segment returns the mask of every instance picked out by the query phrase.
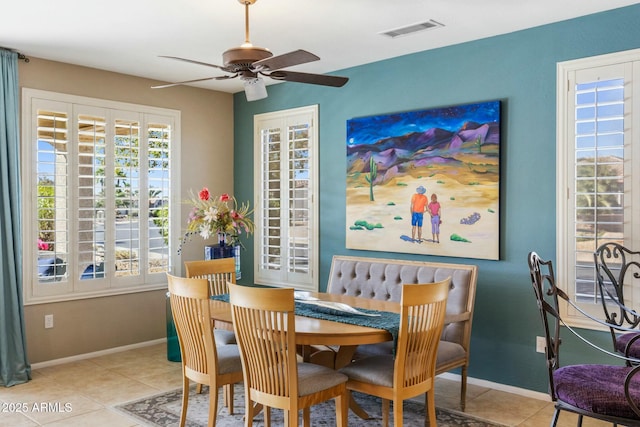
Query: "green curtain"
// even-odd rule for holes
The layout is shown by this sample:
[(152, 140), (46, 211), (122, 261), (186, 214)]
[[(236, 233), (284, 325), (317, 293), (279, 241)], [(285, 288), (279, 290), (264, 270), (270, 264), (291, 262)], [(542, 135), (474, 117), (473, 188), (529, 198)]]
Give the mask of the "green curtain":
[(1, 277), (0, 290), (0, 385), (9, 386), (26, 382), (31, 379), (31, 369), (27, 359), (22, 294), (22, 242), (19, 138), (18, 57), (17, 53), (0, 48), (0, 273)]

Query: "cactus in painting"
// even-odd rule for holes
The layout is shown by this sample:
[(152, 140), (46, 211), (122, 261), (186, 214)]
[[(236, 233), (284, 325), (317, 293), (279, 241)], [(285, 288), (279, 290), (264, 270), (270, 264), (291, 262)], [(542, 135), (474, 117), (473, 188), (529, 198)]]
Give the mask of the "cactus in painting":
[(475, 142), (475, 144), (478, 148), (478, 153), (481, 153), (482, 147), (482, 140), (480, 136), (478, 136)]
[(369, 172), (368, 176), (365, 176), (365, 178), (369, 184), (370, 188), (370, 201), (374, 201), (374, 196), (373, 192), (374, 180), (376, 179), (377, 175), (377, 165), (374, 160), (373, 155), (370, 157), (369, 166)]

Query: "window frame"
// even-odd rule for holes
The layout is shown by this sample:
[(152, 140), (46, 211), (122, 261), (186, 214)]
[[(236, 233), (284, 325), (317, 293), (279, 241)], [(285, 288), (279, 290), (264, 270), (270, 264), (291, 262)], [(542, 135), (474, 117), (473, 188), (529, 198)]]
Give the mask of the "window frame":
[[(179, 244), (181, 219), (180, 194), (180, 129), (181, 111), (162, 108), (67, 94), (28, 88), (22, 88), (22, 135), (23, 237), (23, 242), (36, 242), (38, 235), (37, 191), (32, 191), (38, 183), (37, 162), (37, 148), (33, 146), (37, 137), (38, 109), (52, 107), (67, 114), (69, 154), (73, 158), (77, 151), (78, 115), (93, 112), (104, 114), (107, 121), (106, 143), (109, 145), (116, 119), (134, 119), (139, 121), (140, 161), (148, 161), (148, 132), (150, 125), (161, 123), (170, 127), (171, 137), (169, 150), (170, 154), (169, 177), (169, 234), (167, 271), (171, 271), (180, 261), (176, 248)], [(109, 279), (80, 280), (76, 275), (74, 268), (68, 268), (66, 280), (51, 282), (41, 282), (38, 277), (38, 249), (36, 245), (23, 244), (24, 305), (66, 301), (166, 289), (166, 271), (151, 273), (147, 271), (147, 263), (140, 265), (140, 274), (135, 276), (115, 276)], [(78, 178), (77, 169), (67, 171), (68, 182), (66, 198), (71, 201), (66, 205), (71, 214), (68, 218), (71, 223), (66, 230), (71, 236), (79, 231), (75, 220), (79, 201), (73, 180)], [(140, 218), (143, 211), (147, 219), (149, 209), (141, 209), (150, 197), (143, 190), (148, 188), (148, 176), (140, 174)], [(139, 253), (149, 249), (148, 226), (139, 228)], [(68, 257), (77, 263), (79, 247), (76, 237), (72, 237)], [(105, 253), (111, 250), (110, 259), (115, 262), (114, 249), (109, 247), (109, 232), (105, 230)], [(112, 185), (106, 184), (107, 199), (113, 192)], [(113, 166), (113, 156), (107, 161), (107, 167)], [(148, 261), (147, 255), (141, 256), (141, 260)], [(114, 201), (107, 200), (107, 207)]]
[[(318, 114), (318, 104), (302, 107), (254, 115), (254, 207), (254, 215), (256, 227), (254, 242), (254, 282), (258, 284), (279, 287), (292, 287), (303, 290), (315, 291), (319, 289), (318, 271), (319, 261), (319, 210), (318, 195), (319, 181), (318, 177), (319, 163)], [(287, 264), (287, 256), (281, 257), (280, 270), (268, 270), (261, 267), (261, 259), (263, 251), (264, 234), (262, 204), (263, 186), (262, 179), (264, 172), (261, 131), (279, 125), (282, 145), (285, 149), (279, 152), (286, 151), (286, 142), (287, 128), (302, 123), (307, 124), (309, 128), (310, 151), (309, 168), (309, 193), (307, 200), (309, 204), (309, 223), (307, 227), (309, 239), (308, 273), (294, 272), (288, 273), (286, 268)], [(288, 156), (281, 156), (280, 162), (281, 180), (281, 186), (291, 170), (287, 165)], [(286, 243), (292, 238), (288, 235), (289, 227), (281, 235), (281, 253), (286, 253)], [(283, 210), (280, 216), (281, 223), (287, 223), (287, 217)], [(282, 186), (280, 191), (284, 194), (288, 187)]]
[[(557, 63), (557, 119), (556, 154), (557, 158), (556, 177), (557, 184), (556, 199), (558, 213), (556, 226), (557, 280), (567, 292), (572, 301), (583, 310), (596, 317), (602, 317), (602, 306), (597, 294), (593, 302), (576, 302), (576, 269), (578, 265), (576, 258), (575, 208), (576, 170), (575, 123), (575, 88), (579, 81), (577, 75), (592, 74), (595, 80), (615, 69), (615, 77), (604, 77), (608, 79), (624, 78), (624, 98), (624, 176), (623, 233), (624, 245), (633, 248), (640, 247), (640, 183), (640, 143), (640, 49), (626, 51)], [(561, 304), (561, 314), (569, 325), (604, 331), (605, 327), (595, 325), (567, 303)], [(640, 290), (627, 293), (629, 306), (640, 303)], [(593, 273), (594, 287), (596, 278), (594, 269)], [(595, 244), (604, 243), (605, 239)], [(596, 241), (602, 240), (596, 236)]]

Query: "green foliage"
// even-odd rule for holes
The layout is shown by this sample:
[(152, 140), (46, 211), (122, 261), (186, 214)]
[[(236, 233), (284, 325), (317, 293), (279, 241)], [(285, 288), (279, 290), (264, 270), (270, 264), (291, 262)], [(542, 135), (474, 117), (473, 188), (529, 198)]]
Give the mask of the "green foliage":
[(37, 189), (37, 197), (38, 227), (38, 238), (42, 239), (44, 242), (51, 243), (55, 243), (54, 229), (55, 231), (55, 190), (54, 183), (52, 180), (45, 178), (40, 178)]
[(150, 215), (154, 224), (159, 228), (159, 231), (163, 238), (165, 244), (168, 244), (169, 238), (169, 210), (168, 206), (162, 206), (155, 209), (150, 210)]
[(398, 181), (397, 186), (404, 186), (404, 187), (408, 186), (408, 184), (403, 182), (399, 182)]
[(496, 212), (492, 209), (490, 208), (486, 209), (489, 211), (487, 212), (494, 213)]
[(480, 183), (476, 181), (472, 182), (469, 182), (468, 185), (475, 185), (473, 186), (477, 185), (480, 185)]
[(398, 220), (399, 221), (403, 220), (403, 217), (401, 216), (396, 216), (395, 215), (394, 220)]
[(388, 202), (387, 205), (388, 206), (393, 206), (397, 205), (395, 203), (391, 201), (392, 202)]
[(441, 180), (437, 180), (436, 183), (439, 184), (444, 184), (445, 182)]
[[(370, 231), (377, 228), (384, 228), (380, 223), (374, 224), (369, 223), (365, 220), (358, 220), (354, 222), (354, 226), (351, 226), (350, 229), (366, 229)], [(353, 228), (356, 227), (358, 228)]]
[(460, 236), (455, 233), (454, 233), (450, 236), (450, 240), (460, 242), (466, 242), (470, 243), (472, 241), (467, 240), (467, 239)]

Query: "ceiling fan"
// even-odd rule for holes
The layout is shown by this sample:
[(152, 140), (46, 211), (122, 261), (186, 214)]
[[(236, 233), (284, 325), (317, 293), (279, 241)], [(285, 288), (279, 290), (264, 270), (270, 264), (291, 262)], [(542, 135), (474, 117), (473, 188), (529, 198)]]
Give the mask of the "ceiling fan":
[(225, 80), (239, 77), (243, 82), (248, 102), (268, 97), (264, 81), (260, 76), (266, 76), (276, 80), (304, 83), (336, 87), (340, 87), (347, 83), (348, 78), (336, 76), (287, 71), (281, 69), (320, 60), (318, 56), (304, 50), (297, 50), (274, 57), (268, 49), (251, 45), (249, 33), (249, 6), (253, 4), (258, 0), (237, 0), (245, 6), (245, 42), (240, 46), (226, 50), (223, 54), (223, 66), (172, 56), (160, 56), (162, 57), (215, 68), (230, 74), (212, 77), (185, 81), (151, 87), (155, 88), (165, 88), (184, 84), (210, 80)]

